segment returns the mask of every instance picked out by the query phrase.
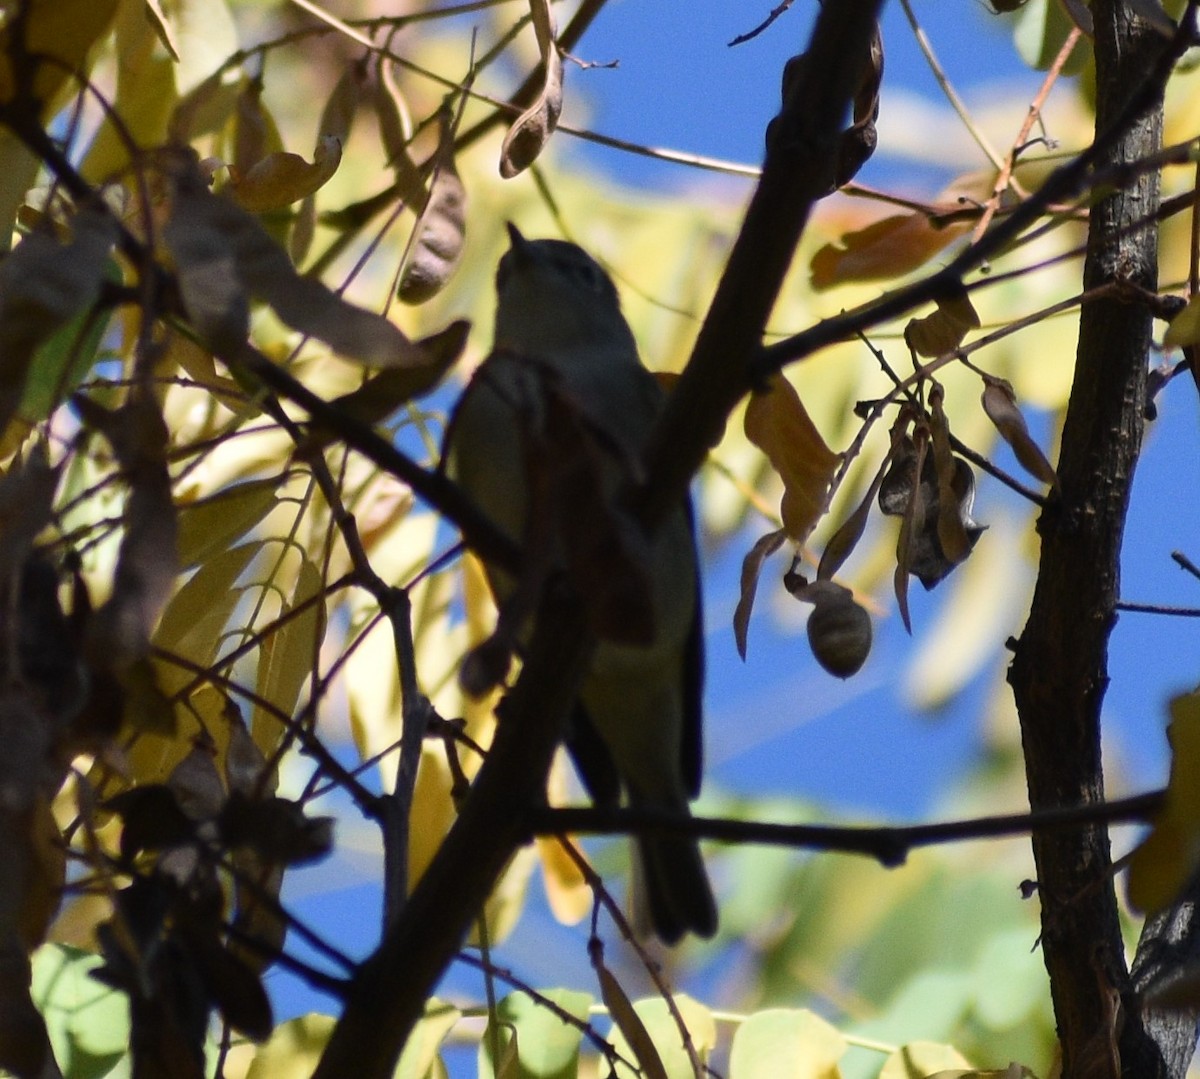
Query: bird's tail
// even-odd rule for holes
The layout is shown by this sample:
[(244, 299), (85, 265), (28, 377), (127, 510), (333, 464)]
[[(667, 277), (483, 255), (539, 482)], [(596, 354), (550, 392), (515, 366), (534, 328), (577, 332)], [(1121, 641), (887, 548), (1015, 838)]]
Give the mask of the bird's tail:
[(716, 933), (718, 918), (716, 905), (697, 841), (685, 837), (648, 835), (637, 840), (639, 873), (635, 873), (633, 886), (635, 922), (647, 922), (663, 943), (676, 944), (688, 931), (707, 939)]

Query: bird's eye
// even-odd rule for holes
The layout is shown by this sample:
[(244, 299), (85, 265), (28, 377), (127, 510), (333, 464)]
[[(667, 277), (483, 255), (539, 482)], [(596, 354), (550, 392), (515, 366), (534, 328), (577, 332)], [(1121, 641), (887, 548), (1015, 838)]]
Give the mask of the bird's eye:
[(579, 287), (591, 293), (599, 295), (605, 295), (616, 294), (608, 274), (597, 264), (591, 260), (572, 259), (568, 264), (563, 264), (563, 269), (575, 282)]

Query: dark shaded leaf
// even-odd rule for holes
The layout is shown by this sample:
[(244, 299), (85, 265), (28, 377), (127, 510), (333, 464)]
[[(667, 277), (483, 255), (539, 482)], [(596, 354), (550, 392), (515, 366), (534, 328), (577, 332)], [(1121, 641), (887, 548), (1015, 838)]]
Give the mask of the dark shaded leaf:
[(762, 566), (766, 559), (783, 545), (787, 537), (785, 530), (776, 530), (760, 538), (752, 547), (743, 560), (740, 578), (739, 600), (734, 613), (733, 624), (736, 646), (740, 657), (744, 660), (746, 656), (748, 628)]
[(181, 154), (173, 170), (174, 191), (170, 216), (162, 234), (175, 262), (184, 304), (197, 329), (218, 352), (240, 349), (248, 334), (250, 295), (261, 298), (293, 329), (320, 339), (340, 354), (372, 366), (424, 366), (429, 358), (386, 318), (350, 304), (320, 282), (298, 274), (284, 250), (275, 243), (254, 216), (231, 201), (210, 193), (193, 159)]

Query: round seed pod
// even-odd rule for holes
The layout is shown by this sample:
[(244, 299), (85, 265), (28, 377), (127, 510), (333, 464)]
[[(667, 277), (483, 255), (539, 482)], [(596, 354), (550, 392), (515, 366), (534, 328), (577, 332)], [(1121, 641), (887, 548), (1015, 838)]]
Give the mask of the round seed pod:
[(832, 596), (816, 604), (807, 624), (807, 634), (813, 654), (822, 667), (832, 675), (844, 679), (856, 673), (863, 665), (870, 651), (872, 640), (872, 624), (869, 614), (848, 596)]

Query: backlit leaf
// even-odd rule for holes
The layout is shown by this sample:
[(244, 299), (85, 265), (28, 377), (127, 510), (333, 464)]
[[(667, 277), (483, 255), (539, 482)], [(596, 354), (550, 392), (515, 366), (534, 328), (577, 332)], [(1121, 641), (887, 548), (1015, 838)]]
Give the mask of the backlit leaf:
[[(258, 695), (290, 717), (306, 681), (310, 678), (325, 631), (325, 606), (321, 573), (307, 558), (299, 564), (293, 593), (280, 612), (280, 625), (268, 635), (261, 648), (257, 689)], [(257, 741), (261, 730), (281, 731), (279, 717), (256, 712), (252, 727)]]
[(1163, 349), (1175, 348), (1200, 343), (1200, 293), (1190, 299), (1182, 310), (1171, 319), (1163, 338)]
[(313, 194), (328, 182), (337, 170), (342, 158), (342, 143), (335, 136), (321, 135), (311, 163), (296, 154), (283, 151), (270, 153), (260, 159), (229, 186), (233, 197), (244, 209), (257, 213), (279, 210)]
[(575, 1018), (576, 1024), (568, 1023), (542, 1001), (520, 992), (511, 994), (499, 1001), (490, 1022), (491, 1029), (479, 1040), (480, 1075), (494, 1074), (493, 1045), (500, 1047), (502, 1059), (505, 1048), (511, 1046), (517, 1050), (520, 1065), (511, 1072), (515, 1076), (543, 1079), (575, 1079), (579, 1066), (579, 1053), (583, 1030), (593, 998), (589, 994), (562, 989), (550, 989), (543, 995), (564, 1013)]
[[(107, 31), (118, 6), (118, 0), (28, 0), (23, 39), (14, 41), (15, 22), (11, 18), (0, 33), (0, 103), (9, 104), (19, 89), (27, 89), (39, 105), (47, 105), (70, 78), (72, 72), (86, 69), (87, 54)], [(15, 59), (23, 54), (37, 57), (31, 87), (17, 88)]]
[(856, 281), (886, 280), (916, 270), (970, 230), (970, 222), (956, 222), (939, 228), (934, 226), (926, 214), (916, 213), (888, 217), (843, 235), (838, 245), (828, 244), (817, 251), (811, 262), (811, 285), (818, 290)]
[(671, 1079), (666, 1069), (653, 1040), (644, 1022), (618, 980), (604, 964), (598, 954), (593, 957), (593, 965), (599, 981), (602, 999), (628, 1052), (636, 1062), (646, 1079)]
[(904, 331), (905, 341), (916, 354), (928, 358), (934, 358), (952, 351), (960, 345), (969, 331), (980, 326), (980, 319), (964, 290), (953, 295), (938, 297), (936, 310), (926, 317), (911, 319), (907, 324)]
[(1200, 866), (1200, 695), (1193, 693), (1175, 697), (1170, 704), (1171, 721), (1167, 731), (1171, 749), (1171, 767), (1165, 807), (1156, 819), (1151, 834), (1132, 854), (1128, 882), (1129, 900), (1136, 908), (1148, 912), (1158, 911), (1170, 904)]
[(785, 489), (781, 505), (781, 514), (785, 530), (792, 542), (803, 543), (825, 510), (829, 486), (841, 456), (829, 449), (807, 413), (794, 387), (781, 375), (774, 375), (767, 392), (753, 394), (747, 404), (744, 423), (746, 436), (765, 452), (784, 483)]
[(832, 1025), (807, 1009), (767, 1009), (754, 1014), (738, 1027), (733, 1039), (730, 1057), (730, 1076), (771, 1076), (775, 1079), (837, 1079), (840, 1075), (838, 1064), (847, 1047), (845, 1039)]
[(924, 1077), (943, 1074), (950, 1070), (956, 1075), (974, 1074), (968, 1061), (952, 1046), (927, 1041), (907, 1043), (888, 1056), (879, 1074), (879, 1079), (910, 1079), (914, 1076)]
[(279, 482), (276, 478), (243, 482), (221, 490), (203, 499), (180, 505), (178, 546), (180, 569), (189, 569), (205, 561), (218, 552), (227, 548), (260, 522), (277, 503)]

